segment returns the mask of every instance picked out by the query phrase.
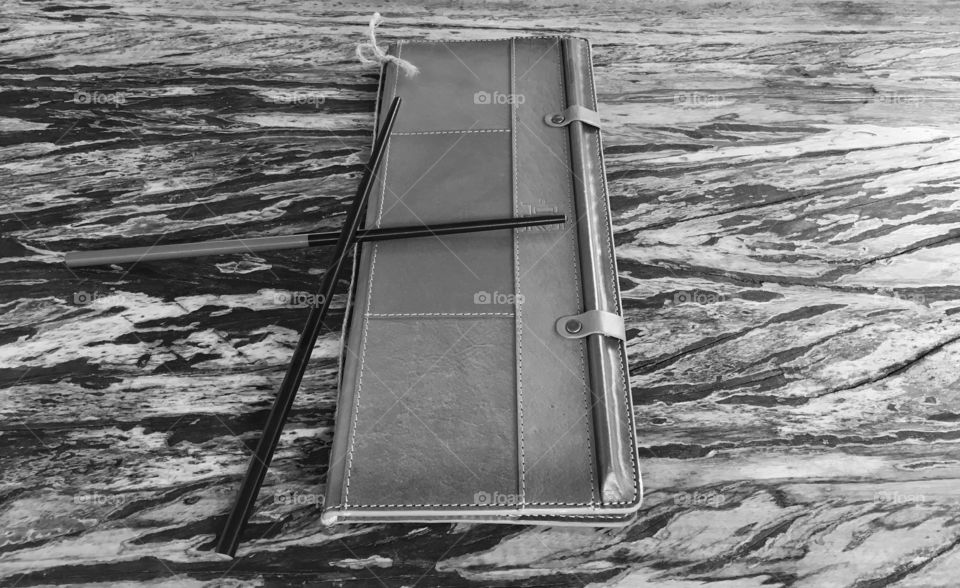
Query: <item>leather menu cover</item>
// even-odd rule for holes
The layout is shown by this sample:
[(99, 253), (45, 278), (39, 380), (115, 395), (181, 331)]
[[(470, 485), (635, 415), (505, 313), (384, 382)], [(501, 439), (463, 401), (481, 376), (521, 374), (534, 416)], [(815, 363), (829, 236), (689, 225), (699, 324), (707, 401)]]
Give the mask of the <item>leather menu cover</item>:
[(389, 54), (417, 65), (420, 74), (409, 78), (393, 61), (383, 67), (378, 103), (378, 122), (395, 95), (404, 98), (366, 213), (366, 228), (563, 213), (566, 225), (386, 241), (358, 246), (343, 338), (339, 396), (323, 514), (324, 523), (394, 521), (471, 521), (613, 525), (628, 521), (641, 502), (641, 489), (618, 284), (588, 41), (570, 37), (530, 37), (487, 41), (396, 43)]

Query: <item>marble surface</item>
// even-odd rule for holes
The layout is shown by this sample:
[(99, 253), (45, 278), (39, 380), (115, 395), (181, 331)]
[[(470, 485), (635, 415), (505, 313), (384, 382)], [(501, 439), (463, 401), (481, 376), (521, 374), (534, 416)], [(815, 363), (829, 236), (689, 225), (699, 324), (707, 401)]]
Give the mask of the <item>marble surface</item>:
[[(281, 586), (285, 585), (404, 586), (926, 587), (955, 585), (960, 556), (960, 322), (960, 109), (960, 15), (949, 2), (571, 2), (289, 3), (186, 0), (6, 2), (0, 5), (0, 585)], [(626, 318), (646, 497), (638, 521), (621, 531), (484, 525), (359, 525), (325, 529), (318, 517), (335, 407), (337, 333), (321, 336), (238, 559), (226, 562), (209, 550), (307, 314), (290, 295), (314, 291), (326, 261), (320, 251), (295, 251), (69, 271), (62, 253), (74, 249), (283, 234), (337, 228), (368, 152), (377, 70), (358, 64), (351, 51), (374, 9), (388, 17), (382, 38), (456, 39), (563, 33), (592, 39)], [(331, 322), (343, 320), (340, 299)]]

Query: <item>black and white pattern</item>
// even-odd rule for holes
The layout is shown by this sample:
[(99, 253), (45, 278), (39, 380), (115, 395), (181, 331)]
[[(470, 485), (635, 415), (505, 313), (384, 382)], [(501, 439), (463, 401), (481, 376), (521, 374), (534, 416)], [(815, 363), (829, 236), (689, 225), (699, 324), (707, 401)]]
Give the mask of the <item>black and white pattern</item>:
[[(340, 4), (187, 0), (90, 3), (4, 0), (0, 10), (0, 586), (137, 582), (153, 586), (279, 585), (410, 586), (954, 586), (958, 560), (960, 375), (960, 244), (960, 16), (945, 2), (821, 2), (543, 3)], [(61, 262), (69, 250), (337, 230), (369, 153), (378, 70), (358, 62), (353, 52), (375, 10), (385, 15), (382, 39), (472, 39), (534, 34), (572, 34), (592, 39), (645, 489), (638, 521), (621, 531), (482, 525), (364, 525), (324, 528), (318, 519), (335, 407), (339, 331), (321, 336), (250, 526), (237, 560), (225, 561), (210, 550), (290, 356), (327, 259), (320, 249), (69, 270)], [(343, 300), (337, 300), (330, 321), (343, 321)]]

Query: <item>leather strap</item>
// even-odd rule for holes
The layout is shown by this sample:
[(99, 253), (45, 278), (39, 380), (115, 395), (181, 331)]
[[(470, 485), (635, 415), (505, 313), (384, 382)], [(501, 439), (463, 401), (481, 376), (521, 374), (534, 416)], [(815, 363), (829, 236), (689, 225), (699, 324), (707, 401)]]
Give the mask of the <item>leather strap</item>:
[(574, 121), (578, 121), (592, 126), (598, 129), (600, 128), (600, 119), (599, 114), (595, 111), (578, 104), (573, 104), (561, 112), (548, 114), (544, 118), (545, 123), (552, 127), (564, 127)]
[(577, 339), (586, 337), (593, 334), (601, 334), (624, 341), (626, 340), (625, 327), (623, 318), (616, 314), (609, 312), (597, 310), (592, 310), (581, 314), (562, 317), (556, 321), (556, 331), (562, 336), (569, 339)]
[[(516, 491), (518, 507), (523, 510), (526, 500), (526, 466), (524, 440), (524, 405), (523, 390), (524, 380), (522, 350), (524, 319), (522, 313), (522, 304), (515, 306), (514, 322), (515, 342), (517, 438), (516, 462), (518, 482)], [(518, 113), (516, 101), (511, 101), (509, 106), (511, 137), (511, 182), (512, 192), (511, 197), (514, 215), (518, 213), (520, 202), (520, 194), (518, 190), (518, 147), (516, 138)], [(521, 288), (520, 247), (520, 234), (514, 230), (512, 248), (514, 288), (515, 295), (523, 296)], [(509, 39), (509, 71), (510, 81), (509, 91), (511, 96), (517, 96), (516, 53), (516, 40)]]

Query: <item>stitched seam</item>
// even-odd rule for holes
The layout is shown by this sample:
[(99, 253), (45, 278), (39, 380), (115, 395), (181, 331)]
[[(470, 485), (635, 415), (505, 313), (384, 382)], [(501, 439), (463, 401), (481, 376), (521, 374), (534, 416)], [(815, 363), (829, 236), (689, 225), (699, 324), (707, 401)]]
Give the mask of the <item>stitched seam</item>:
[(428, 135), (443, 134), (455, 134), (478, 133), (508, 133), (512, 131), (509, 129), (456, 129), (452, 130), (422, 131), (397, 132), (392, 134), (392, 136)]
[(367, 333), (369, 321), (364, 318), (364, 323), (357, 388), (354, 401), (353, 412), (353, 417), (351, 425), (351, 437), (350, 446), (348, 451), (347, 470), (343, 500), (343, 505), (346, 506), (349, 504), (348, 500), (354, 453), (354, 449), (360, 406), (360, 394), (362, 387), (362, 381), (367, 339)]
[[(576, 297), (576, 308), (578, 313), (584, 312), (581, 293), (582, 289), (578, 259), (579, 251), (577, 245), (578, 237), (576, 226), (570, 233), (569, 241), (571, 248), (571, 258), (573, 262), (574, 290)], [(585, 366), (585, 357), (586, 351), (584, 341), (581, 337), (577, 342), (579, 351), (580, 378), (583, 383), (584, 407), (585, 415), (591, 416), (593, 411)], [(586, 444), (587, 448), (586, 459), (590, 474), (590, 486), (591, 504), (596, 503), (596, 491), (594, 481), (597, 477), (594, 452), (593, 454), (591, 427), (587, 426), (586, 431)], [(560, 40), (557, 42), (557, 61), (558, 79), (560, 84), (559, 93), (562, 112), (567, 109), (565, 81), (561, 56)], [(569, 168), (566, 176), (571, 216), (576, 219), (577, 215), (572, 173)], [(570, 127), (566, 126), (560, 142), (564, 160), (570, 163), (571, 159), (568, 146)]]
[[(354, 254), (352, 261), (350, 286), (348, 290), (345, 308), (345, 318), (342, 322), (341, 329), (341, 345), (337, 370), (337, 387), (338, 391), (343, 385), (343, 376), (346, 357), (344, 352), (347, 347), (348, 331), (351, 321), (347, 319), (355, 307), (357, 300), (357, 294), (354, 287), (355, 280), (358, 275), (358, 269), (361, 253), (359, 245), (353, 245)], [(382, 64), (377, 86), (374, 115), (375, 129), (381, 105), (383, 82), (386, 70), (386, 64)]]
[(436, 313), (370, 313), (365, 316), (368, 318), (390, 318), (421, 317), (514, 317), (516, 313), (503, 312), (505, 313), (466, 313), (444, 312)]
[[(517, 366), (518, 442), (519, 450), (519, 505), (522, 510), (525, 503), (525, 449), (523, 401), (522, 332), (522, 305), (515, 305), (515, 323)], [(517, 112), (515, 101), (511, 101), (510, 108), (510, 118), (512, 147), (511, 152), (512, 200), (514, 216), (518, 216), (518, 189), (516, 124)], [(519, 296), (520, 279), (519, 272), (519, 243), (520, 235), (518, 231), (513, 231), (514, 281), (514, 294)], [(514, 40), (510, 40), (510, 92), (513, 96), (516, 92), (515, 66), (516, 62)]]
[(540, 519), (547, 518), (573, 518), (582, 519), (586, 517), (590, 517), (590, 521), (598, 519), (601, 520), (617, 520), (625, 515), (613, 514), (592, 514), (588, 515), (584, 514), (564, 514), (542, 513), (519, 513), (517, 514), (504, 515), (512, 518), (519, 517), (527, 517)]
[[(488, 516), (495, 517), (496, 520), (514, 520), (523, 522), (536, 520), (573, 519), (583, 522), (585, 526), (602, 526), (604, 522), (617, 522), (626, 525), (634, 513), (613, 514), (601, 513), (593, 509), (589, 513), (577, 514), (558, 514), (550, 512), (520, 512), (490, 515), (484, 510), (477, 510), (466, 513), (461, 517), (454, 515), (449, 521), (460, 521), (482, 523), (492, 519), (484, 518)], [(347, 521), (352, 518), (348, 515), (340, 520)], [(404, 521), (403, 517), (397, 517), (397, 523)], [(364, 522), (364, 519), (352, 519), (358, 522)]]
[[(381, 181), (382, 185), (379, 205), (375, 225), (379, 227), (382, 221), (383, 209), (385, 199), (387, 171), (389, 162), (389, 149), (387, 149), (384, 164), (384, 172)], [(400, 73), (396, 67), (394, 70), (394, 78), (393, 97), (396, 97)], [(397, 42), (397, 58), (400, 59), (402, 50), (403, 40)], [(377, 251), (377, 244), (375, 244), (374, 253)], [(369, 305), (367, 310), (369, 313)], [(372, 275), (371, 282), (372, 284)]]
[[(389, 147), (386, 151), (384, 159), (384, 173), (381, 179), (381, 191), (376, 219), (375, 226), (379, 227), (382, 220), (383, 210), (385, 198), (386, 186), (386, 173), (389, 163)], [(374, 253), (378, 250), (379, 243), (374, 242)], [(399, 72), (395, 75), (399, 76)]]
[(488, 39), (473, 40), (471, 39), (453, 39), (449, 40), (431, 39), (427, 39), (407, 40), (408, 43), (421, 44), (433, 44), (440, 43), (444, 44), (453, 43), (496, 43), (506, 41), (513, 41), (517, 39), (525, 40), (528, 39), (550, 39), (579, 38), (566, 35), (537, 35), (535, 36), (503, 37)]
[[(400, 503), (398, 504), (355, 504), (350, 507), (355, 509), (362, 508), (397, 508), (420, 507), (476, 507), (488, 509), (498, 509), (503, 510), (503, 506), (471, 503), (440, 503), (430, 504), (426, 503), (422, 504)], [(594, 503), (577, 502), (525, 502), (524, 506), (598, 506)], [(631, 504), (632, 501), (605, 502), (604, 505), (610, 505)]]
[[(348, 460), (343, 499), (344, 508), (348, 505), (348, 501), (359, 414), (361, 406), (360, 402), (368, 335), (369, 320), (364, 317), (359, 371), (353, 409), (353, 420), (348, 453)], [(380, 225), (386, 189), (390, 147), (389, 137), (386, 138), (383, 175), (381, 177), (381, 191), (377, 217), (375, 225)], [(368, 315), (372, 304), (372, 292), (375, 274), (375, 265), (378, 248), (378, 244), (374, 242), (371, 258), (371, 267), (364, 315)], [(395, 68), (394, 75), (394, 86), (392, 96), (396, 97), (399, 73)], [(402, 40), (397, 45), (398, 59), (402, 48)]]
[[(615, 307), (617, 314), (621, 314), (621, 308), (615, 261), (615, 252), (612, 240), (612, 222), (609, 204), (609, 196), (606, 183), (606, 173), (602, 150), (601, 128), (597, 128), (596, 137), (596, 148), (601, 168), (600, 172), (600, 182), (603, 198), (602, 202), (606, 220), (605, 232), (609, 258), (610, 276)], [(637, 449), (635, 435), (635, 422), (629, 390), (629, 384), (624, 368), (626, 360), (624, 349), (626, 342), (621, 342), (618, 347), (620, 378), (624, 385), (624, 401), (626, 409), (627, 426), (631, 445), (631, 454), (630, 464), (633, 482), (633, 497), (630, 502), (636, 500), (639, 490), (639, 484), (637, 468), (635, 464)], [(585, 47), (593, 109), (598, 110), (592, 58), (592, 49), (588, 40)]]
[[(595, 512), (580, 514), (564, 514), (529, 512), (518, 512), (514, 513), (491, 515), (498, 520), (506, 519), (523, 521), (534, 520), (551, 520), (560, 518), (581, 520), (586, 525), (596, 526), (605, 521), (611, 521), (627, 523), (632, 513), (618, 514), (604, 514)], [(457, 520), (469, 522), (483, 523), (489, 519), (482, 518), (484, 510), (477, 510), (476, 513), (481, 516), (476, 517), (472, 514), (464, 514), (462, 519), (458, 517), (451, 518), (450, 522)], [(397, 522), (402, 522), (403, 518), (398, 517)], [(350, 520), (349, 515), (341, 520)], [(364, 522), (361, 518), (355, 522)]]

